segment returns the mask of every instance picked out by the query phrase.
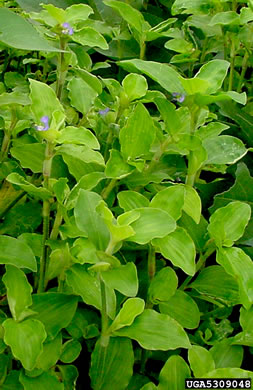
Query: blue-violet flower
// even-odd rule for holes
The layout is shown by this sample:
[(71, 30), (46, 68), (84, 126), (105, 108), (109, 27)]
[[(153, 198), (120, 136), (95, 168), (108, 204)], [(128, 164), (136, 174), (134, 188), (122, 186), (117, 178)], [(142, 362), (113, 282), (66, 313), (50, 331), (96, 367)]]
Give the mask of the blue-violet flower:
[(177, 92), (173, 92), (172, 94), (173, 98), (172, 100), (174, 100), (180, 103), (182, 103), (185, 99), (185, 95), (183, 94), (181, 94)]
[(100, 110), (99, 113), (101, 116), (104, 116), (108, 113), (110, 109), (107, 107), (103, 110)]
[(62, 31), (63, 34), (72, 35), (73, 35), (74, 31), (74, 30), (70, 25), (69, 23), (65, 22), (62, 25), (62, 26), (64, 29)]
[(44, 124), (42, 125), (35, 126), (38, 131), (47, 131), (49, 128), (49, 117), (47, 116), (43, 116), (40, 118), (40, 122)]

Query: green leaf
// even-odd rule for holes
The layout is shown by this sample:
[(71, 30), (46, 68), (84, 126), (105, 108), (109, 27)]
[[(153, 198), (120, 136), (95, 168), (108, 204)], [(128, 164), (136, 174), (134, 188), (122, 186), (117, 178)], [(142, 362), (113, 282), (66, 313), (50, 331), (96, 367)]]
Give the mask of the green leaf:
[(17, 105), (17, 104), (25, 106), (30, 104), (31, 103), (29, 98), (27, 94), (21, 93), (17, 91), (13, 91), (15, 92), (7, 93), (2, 93), (0, 96), (0, 104), (1, 106), (10, 105)]
[(140, 389), (143, 390), (155, 390), (157, 389), (157, 385), (156, 387), (152, 382), (150, 382), (146, 384)]
[(53, 117), (53, 114), (55, 111), (64, 112), (63, 108), (60, 102), (57, 97), (55, 91), (51, 87), (46, 84), (33, 79), (29, 79), (30, 83), (30, 98), (32, 102), (31, 107), (32, 112), (35, 120), (37, 124), (41, 125), (40, 119), (44, 116), (48, 116), (51, 121)]
[(206, 92), (210, 94), (216, 93), (222, 86), (224, 80), (227, 74), (230, 64), (228, 61), (218, 59), (214, 59), (203, 65), (195, 76), (196, 77), (202, 80), (209, 82), (209, 87)]
[(183, 211), (193, 219), (196, 224), (199, 224), (201, 216), (201, 200), (197, 192), (193, 187), (186, 185), (184, 187), (185, 192), (184, 193), (184, 200)]
[(159, 97), (161, 98), (156, 98), (154, 99), (154, 103), (156, 104), (159, 111), (165, 124), (165, 129), (168, 133), (172, 135), (172, 136), (182, 132), (182, 129), (183, 125), (179, 114), (177, 110), (176, 112), (176, 107), (171, 102), (164, 98)]
[(201, 80), (201, 79), (197, 77), (186, 79), (185, 80), (182, 76), (181, 78), (181, 83), (184, 89), (188, 95), (201, 94), (205, 94), (210, 89), (210, 85), (209, 81), (205, 80)]
[(130, 218), (130, 220), (133, 216), (135, 220), (131, 223), (130, 221), (130, 226), (134, 229), (135, 235), (127, 239), (127, 241), (132, 241), (143, 245), (149, 242), (157, 237), (163, 237), (175, 230), (176, 226), (175, 220), (166, 212), (162, 210), (153, 208), (138, 208), (123, 214), (118, 217), (118, 221), (120, 225), (126, 224), (126, 218)]
[(253, 311), (252, 306), (249, 310), (245, 310), (242, 306), (240, 309), (240, 319), (239, 317), (240, 324), (243, 330), (243, 331), (239, 333), (232, 339), (232, 343), (235, 344), (251, 346), (252, 348), (253, 344), (253, 325), (252, 327), (253, 321)]
[(207, 153), (207, 159), (204, 164), (232, 164), (241, 159), (247, 152), (247, 150), (241, 140), (231, 136), (223, 135), (221, 136), (213, 137), (203, 140), (203, 145)]
[(229, 379), (236, 378), (245, 378), (247, 379), (252, 378), (253, 380), (253, 372), (238, 368), (218, 368), (214, 370), (205, 374), (204, 377), (207, 378), (231, 378)]
[(251, 209), (249, 205), (242, 202), (236, 201), (228, 204), (227, 206), (220, 208), (214, 212), (210, 218), (210, 222), (208, 227), (208, 231), (211, 237), (214, 239), (217, 246), (225, 246), (229, 247), (242, 236), (251, 216)]
[(109, 231), (105, 223), (102, 218), (96, 210), (96, 208), (102, 199), (97, 193), (81, 189), (80, 191), (74, 211), (76, 222), (79, 229), (87, 233), (89, 240), (95, 245), (97, 249), (106, 250), (109, 243), (110, 237)]
[(79, 21), (83, 21), (87, 19), (88, 19), (89, 15), (94, 13), (92, 9), (92, 8), (85, 4), (76, 4), (72, 5), (65, 10), (65, 21), (71, 24), (71, 23), (75, 23)]
[(230, 367), (237, 368), (235, 367), (240, 368), (241, 365), (243, 360), (243, 347), (238, 345), (231, 345), (231, 340), (225, 339), (215, 344), (210, 350), (210, 352), (212, 356), (215, 363), (215, 367), (218, 368), (226, 368)]
[(21, 361), (24, 368), (28, 370), (32, 370), (36, 366), (36, 362), (38, 357), (42, 351), (42, 345), (45, 340), (47, 335), (44, 328), (43, 324), (39, 321), (35, 319), (27, 319), (22, 322), (18, 323), (12, 319), (7, 319), (2, 325), (4, 329), (4, 341), (7, 345), (11, 347), (12, 353), (15, 358)]
[(95, 390), (110, 390), (114, 388), (118, 390), (125, 390), (129, 382), (133, 372), (134, 356), (131, 341), (125, 338), (110, 338), (108, 346), (103, 346), (100, 338), (97, 342), (95, 348), (92, 353), (91, 360), (90, 375), (92, 388)]
[(104, 3), (109, 6), (118, 11), (123, 19), (132, 27), (138, 31), (140, 35), (141, 34), (146, 30), (148, 29), (149, 25), (146, 23), (144, 18), (141, 12), (140, 12), (134, 8), (129, 4), (114, 0), (104, 0)]
[(101, 273), (103, 279), (106, 285), (110, 286), (109, 287), (118, 291), (122, 294), (129, 297), (135, 297), (138, 291), (138, 285), (137, 270), (135, 264), (130, 262), (125, 265), (121, 265), (118, 267)]
[(190, 53), (194, 50), (193, 47), (192, 43), (189, 42), (182, 38), (174, 38), (176, 39), (172, 39), (166, 42), (164, 46), (165, 48), (176, 52), (184, 54), (185, 53)]
[(155, 310), (147, 309), (137, 317), (131, 326), (122, 328), (116, 331), (115, 335), (132, 338), (138, 342), (144, 349), (153, 350), (163, 350), (163, 351), (180, 348), (190, 348), (190, 344), (187, 335), (181, 326), (173, 319), (166, 315), (158, 313)]
[(176, 184), (174, 185), (169, 187), (158, 192), (153, 198), (150, 203), (150, 207), (161, 209), (165, 211), (172, 217), (176, 220), (180, 218), (182, 213), (182, 209), (184, 205), (184, 197), (185, 195), (184, 186)]
[(149, 206), (149, 201), (146, 197), (139, 193), (134, 191), (122, 191), (117, 194), (117, 196), (120, 206), (125, 212), (140, 208), (147, 207)]
[(198, 291), (202, 295), (211, 297), (213, 299), (217, 299), (229, 306), (239, 304), (239, 291), (238, 286), (234, 278), (227, 274), (223, 268), (217, 265), (213, 266), (209, 266), (202, 270), (195, 280), (191, 283), (189, 287), (193, 288)]
[[(0, 8), (0, 22), (1, 28), (0, 41), (6, 45), (18, 49), (26, 50), (30, 51), (33, 50), (55, 52), (61, 51), (55, 47), (51, 46), (46, 39), (42, 38), (29, 22), (25, 19), (19, 15), (4, 7)], [(12, 27), (15, 26), (15, 28)]]
[(24, 272), (18, 268), (12, 265), (6, 265), (6, 272), (2, 279), (6, 287), (7, 291), (7, 298), (10, 310), (15, 321), (21, 321), (25, 318), (34, 313), (27, 308), (32, 305), (32, 300), (31, 296), (32, 288), (28, 282), (26, 276)]
[(229, 25), (240, 24), (240, 19), (239, 14), (234, 11), (227, 11), (225, 12), (220, 12), (213, 16), (213, 17), (210, 22), (210, 24), (211, 26), (216, 25)]
[(35, 143), (31, 144), (27, 144), (17, 145), (11, 148), (11, 155), (15, 158), (20, 161), (22, 167), (25, 168), (29, 168), (32, 172), (37, 173), (41, 173), (43, 170), (43, 163), (45, 156), (45, 151), (46, 145), (44, 144), (38, 143)]
[(105, 173), (106, 177), (110, 178), (119, 179), (123, 178), (129, 175), (134, 169), (135, 168), (131, 166), (124, 161), (122, 156), (120, 152), (118, 150), (112, 149), (110, 151), (110, 156), (106, 164)]
[(66, 328), (69, 324), (73, 317), (77, 307), (77, 298), (73, 296), (64, 293), (48, 292), (47, 293), (35, 294), (33, 296), (33, 304), (31, 307), (31, 309), (38, 313), (34, 318), (40, 320), (44, 325), (49, 339), (54, 339), (61, 329)]
[(0, 238), (0, 245), (1, 249), (0, 256), (0, 264), (10, 264), (15, 266), (19, 268), (27, 268), (34, 272), (38, 271), (37, 270), (37, 265), (35, 257), (32, 251), (28, 245), (23, 242), (12, 237), (2, 235)]
[(217, 253), (216, 261), (223, 266), (227, 273), (236, 279), (239, 287), (239, 293), (241, 302), (246, 309), (249, 309), (253, 301), (253, 288), (252, 284), (253, 272), (253, 264), (251, 258), (245, 254), (245, 252), (239, 248), (233, 247), (231, 248), (220, 248)]
[(67, 88), (69, 92), (69, 96), (71, 103), (71, 105), (83, 114), (86, 115), (89, 110), (94, 102), (95, 99), (98, 95), (97, 91), (95, 90), (87, 84), (82, 78), (73, 77), (68, 84)]
[(83, 127), (77, 127), (69, 126), (61, 130), (59, 137), (57, 139), (57, 143), (65, 143), (70, 144), (85, 145), (90, 148), (93, 149), (100, 149), (100, 146), (98, 141), (94, 134), (89, 130)]
[(56, 153), (62, 155), (64, 159), (68, 158), (72, 158), (74, 162), (79, 160), (81, 164), (82, 163), (88, 164), (89, 163), (94, 163), (98, 164), (102, 166), (104, 165), (104, 160), (102, 155), (97, 151), (92, 150), (88, 146), (84, 145), (77, 145), (65, 144), (56, 148)]
[(207, 227), (208, 223), (202, 215), (201, 216), (200, 221), (197, 225), (191, 217), (190, 217), (185, 213), (183, 213), (183, 214), (179, 221), (178, 222), (179, 226), (185, 229), (191, 237), (193, 239), (196, 249), (197, 252), (202, 252), (207, 241), (208, 241), (207, 232)]
[(6, 379), (3, 384), (1, 390), (24, 390), (19, 380), (20, 371), (13, 370), (7, 375)]
[(148, 297), (149, 301), (153, 304), (157, 304), (161, 302), (168, 301), (174, 294), (177, 288), (178, 283), (178, 279), (176, 274), (174, 270), (170, 267), (164, 267), (158, 272), (152, 280), (149, 286), (148, 293)]
[(74, 33), (72, 37), (72, 40), (82, 45), (83, 46), (98, 47), (104, 50), (108, 50), (108, 45), (104, 37), (98, 32), (94, 29), (90, 27), (85, 27), (80, 30)]
[(59, 333), (58, 334), (53, 340), (50, 340), (46, 342), (44, 342), (43, 347), (43, 352), (40, 354), (36, 364), (36, 368), (41, 369), (45, 371), (49, 370), (51, 367), (55, 366), (60, 357), (62, 348), (62, 335), (63, 334)]
[[(182, 327), (189, 329), (194, 329), (198, 327), (200, 320), (200, 312), (198, 306), (194, 300), (187, 294), (181, 290), (177, 290), (175, 293), (167, 302), (163, 302), (159, 304), (159, 309), (161, 313), (166, 314), (170, 316), (176, 320)], [(191, 314), (189, 317), (189, 312)]]
[(52, 195), (50, 191), (43, 187), (37, 187), (26, 180), (22, 176), (17, 173), (11, 173), (11, 174), (7, 176), (6, 180), (11, 183), (17, 186), (21, 189), (23, 190), (33, 197), (45, 200), (49, 199)]
[(157, 388), (159, 390), (168, 390), (166, 389), (175, 390), (182, 390), (185, 386), (185, 379), (190, 377), (191, 375), (189, 367), (185, 361), (181, 356), (174, 355), (169, 358), (164, 365), (160, 373), (159, 378), (159, 384)]
[(174, 266), (180, 267), (184, 272), (190, 275), (195, 275), (195, 258), (196, 254), (194, 242), (186, 231), (185, 229), (178, 227), (175, 231), (162, 238), (158, 238), (152, 241), (153, 245), (155, 245), (165, 258), (170, 260)]
[(68, 341), (64, 343), (61, 354), (60, 359), (63, 363), (70, 363), (76, 360), (78, 357), (81, 351), (82, 347), (78, 340), (69, 340)]
[(167, 91), (171, 93), (176, 92), (181, 93), (185, 92), (180, 80), (180, 76), (178, 72), (174, 68), (169, 65), (151, 61), (147, 61), (136, 59), (131, 60), (126, 60), (117, 62), (118, 65), (123, 67), (126, 70), (130, 72), (137, 72), (135, 73), (141, 72), (145, 74), (157, 82)]
[(148, 85), (146, 79), (141, 75), (130, 73), (132, 74), (128, 74), (124, 79), (123, 78), (122, 85), (127, 96), (129, 101), (134, 101), (132, 100), (138, 99), (144, 96), (146, 93), (148, 89)]
[(217, 209), (225, 206), (232, 201), (238, 201), (247, 202), (253, 210), (253, 179), (250, 175), (250, 173), (247, 167), (244, 163), (239, 163), (237, 166), (235, 183), (227, 191), (217, 194), (214, 198), (214, 202), (212, 206), (209, 210), (212, 213)]
[(24, 390), (35, 390), (33, 389), (40, 390), (49, 389), (60, 390), (64, 390), (64, 384), (60, 382), (59, 378), (52, 372), (46, 372), (40, 375), (41, 376), (34, 377), (26, 376), (23, 371), (22, 373), (21, 371), (20, 377), (20, 381), (24, 387)]
[[(90, 273), (86, 270), (87, 267), (77, 264), (68, 269), (66, 273), (66, 281), (68, 285), (72, 288), (74, 293), (80, 295), (86, 304), (91, 305), (95, 307), (100, 311), (102, 307), (100, 286), (98, 278)], [(107, 313), (112, 320), (115, 317), (116, 299), (114, 291), (106, 286), (107, 306)]]
[(130, 326), (138, 315), (139, 315), (143, 312), (145, 305), (145, 301), (139, 298), (129, 298), (124, 303), (119, 313), (118, 313), (110, 327), (108, 332), (113, 332), (117, 330), (126, 326)]
[(206, 349), (202, 347), (197, 345), (193, 345), (191, 349), (188, 352), (188, 358), (190, 365), (195, 377), (197, 378), (202, 376), (206, 373), (215, 369), (215, 363), (213, 359), (212, 354)]
[(75, 73), (91, 88), (95, 91), (96, 91), (99, 96), (102, 92), (102, 82), (96, 76), (89, 72), (84, 69), (75, 68)]
[(121, 129), (120, 134), (120, 138), (121, 150), (122, 154), (125, 159), (134, 159), (139, 157), (144, 156), (148, 153), (155, 138), (156, 131), (154, 125), (153, 120), (149, 113), (142, 103), (138, 103), (135, 109), (129, 118), (126, 125)]

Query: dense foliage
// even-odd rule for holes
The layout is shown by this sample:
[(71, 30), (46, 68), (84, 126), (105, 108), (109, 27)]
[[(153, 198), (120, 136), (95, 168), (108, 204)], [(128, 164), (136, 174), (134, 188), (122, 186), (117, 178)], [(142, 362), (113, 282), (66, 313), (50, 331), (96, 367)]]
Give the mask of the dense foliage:
[(47, 0), (1, 1), (0, 12), (0, 125), (1, 157), (0, 180), (0, 390), (67, 390), (78, 389), (109, 390), (184, 390), (184, 378), (253, 378), (250, 367), (253, 351), (253, 221), (251, 214), (253, 203), (253, 166), (251, 156), (253, 144), (253, 112), (252, 91), (253, 1), (231, 0)]

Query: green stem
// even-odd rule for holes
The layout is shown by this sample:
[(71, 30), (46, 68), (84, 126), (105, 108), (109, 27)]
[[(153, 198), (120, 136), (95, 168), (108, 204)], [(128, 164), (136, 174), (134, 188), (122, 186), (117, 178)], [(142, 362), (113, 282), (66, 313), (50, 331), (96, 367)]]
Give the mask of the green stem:
[(206, 56), (206, 51), (208, 44), (208, 40), (209, 40), (208, 36), (206, 36), (203, 43), (202, 51), (200, 59), (200, 60), (201, 65), (204, 61)]
[(148, 259), (148, 271), (149, 281), (151, 282), (155, 275), (156, 269), (156, 264), (155, 251), (154, 247), (150, 244), (149, 246)]
[(101, 195), (104, 200), (106, 200), (111, 192), (112, 190), (115, 186), (117, 182), (117, 179), (112, 179), (106, 187), (102, 190)]
[(145, 41), (141, 42), (140, 47), (140, 54), (139, 58), (142, 60), (146, 59), (145, 58), (146, 46), (146, 44)]
[(102, 278), (100, 273), (99, 272), (99, 276), (101, 295), (101, 345), (106, 348), (109, 342), (109, 336), (107, 331), (108, 329), (108, 318), (107, 314), (106, 295), (105, 284)]
[[(68, 67), (65, 61), (65, 54), (64, 52), (60, 52), (59, 56), (58, 63), (57, 71), (58, 75), (56, 87), (56, 94), (59, 100), (61, 100), (63, 88), (65, 81), (66, 76)], [(60, 48), (61, 50), (65, 50), (66, 48), (66, 39), (62, 37), (60, 39)]]
[(55, 240), (57, 239), (59, 233), (59, 229), (61, 225), (63, 217), (61, 211), (60, 205), (58, 205), (56, 214), (52, 230), (51, 229), (50, 239)]
[(16, 116), (16, 111), (17, 110), (13, 109), (11, 111), (11, 121), (9, 129), (5, 129), (4, 136), (1, 148), (0, 157), (0, 162), (2, 162), (7, 157), (10, 145), (12, 132), (14, 129), (18, 121), (17, 117)]
[(233, 89), (233, 79), (234, 75), (235, 59), (235, 45), (234, 38), (235, 37), (231, 36), (231, 42), (230, 59), (230, 71), (229, 76), (228, 91), (232, 91)]
[[(44, 292), (45, 286), (45, 278), (47, 269), (48, 251), (48, 247), (46, 243), (49, 237), (49, 232), (50, 210), (50, 200), (43, 200), (43, 209), (42, 213), (43, 217), (43, 224), (42, 247), (42, 254), (40, 260), (39, 280), (38, 285), (38, 293)], [(49, 180), (51, 173), (51, 169), (54, 145), (48, 142), (46, 145), (45, 157), (43, 165), (44, 188), (48, 189), (49, 184)]]
[[(196, 177), (197, 171), (193, 170), (194, 164), (194, 158), (195, 156), (193, 151), (190, 151), (188, 158), (188, 169), (187, 173), (186, 182), (185, 182), (187, 185), (194, 186), (195, 179)], [(191, 112), (191, 133), (192, 135), (195, 133), (197, 122), (199, 110), (199, 108), (196, 104), (192, 109)]]
[(146, 173), (151, 172), (156, 165), (159, 161), (163, 154), (166, 150), (169, 144), (173, 142), (173, 139), (169, 136), (168, 136), (154, 155), (151, 161), (147, 167), (145, 168), (146, 172)]
[(242, 68), (238, 84), (237, 88), (237, 92), (240, 93), (243, 85), (244, 78), (248, 65), (248, 63), (249, 55), (247, 50), (245, 50), (245, 52), (242, 63)]
[(193, 278), (194, 277), (195, 277), (197, 272), (202, 268), (205, 263), (206, 260), (215, 252), (216, 248), (213, 247), (213, 246), (207, 249), (207, 251), (203, 254), (202, 252), (196, 265), (196, 271), (194, 276), (188, 276), (184, 281), (179, 288), (180, 290), (184, 290), (186, 289)]

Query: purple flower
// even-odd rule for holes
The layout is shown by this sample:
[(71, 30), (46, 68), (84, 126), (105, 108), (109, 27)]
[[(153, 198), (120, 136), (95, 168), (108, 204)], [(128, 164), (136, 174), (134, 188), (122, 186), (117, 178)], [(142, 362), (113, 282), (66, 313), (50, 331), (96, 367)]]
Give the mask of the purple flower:
[(172, 100), (174, 100), (180, 103), (182, 103), (185, 99), (185, 95), (177, 92), (173, 92), (172, 94), (173, 98)]
[(43, 116), (40, 118), (40, 122), (44, 125), (41, 125), (35, 126), (36, 130), (41, 131), (47, 131), (49, 128), (49, 117), (47, 116)]
[(69, 23), (65, 22), (62, 25), (63, 28), (62, 33), (65, 34), (69, 35), (73, 35), (74, 31), (74, 30), (70, 25)]
[(107, 107), (103, 110), (100, 110), (98, 113), (102, 116), (104, 116), (108, 113), (110, 109)]

